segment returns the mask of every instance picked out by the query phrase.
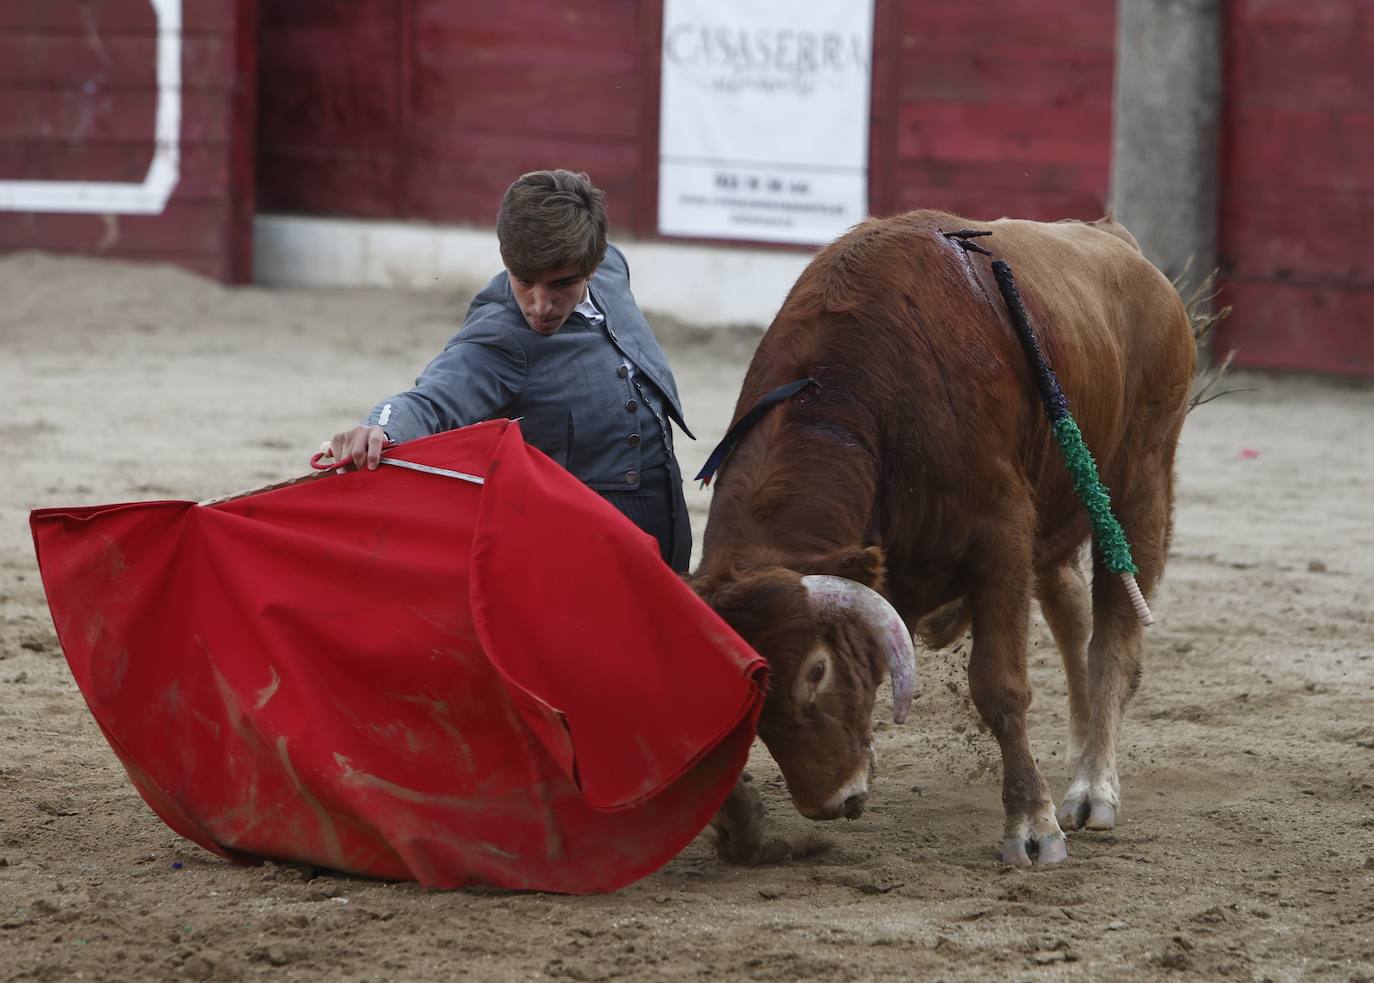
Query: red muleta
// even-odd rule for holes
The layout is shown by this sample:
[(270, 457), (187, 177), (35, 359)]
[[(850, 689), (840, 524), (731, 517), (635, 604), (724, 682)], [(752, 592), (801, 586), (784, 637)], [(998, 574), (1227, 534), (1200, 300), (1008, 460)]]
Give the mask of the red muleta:
[(579, 893), (614, 890), (659, 868), (701, 831), (733, 785), (749, 753), (766, 683), (766, 664), (660, 560), (656, 543), (555, 463), (525, 444), (516, 423), (495, 421), (399, 445), (387, 457), (484, 477), (482, 485), (401, 467), (334, 473), (210, 505), (171, 501), (34, 511), (31, 525), (52, 616), (71, 670), (95, 718), (144, 799), (172, 829), (207, 849), (241, 863), (270, 858), (446, 888), (473, 885)]

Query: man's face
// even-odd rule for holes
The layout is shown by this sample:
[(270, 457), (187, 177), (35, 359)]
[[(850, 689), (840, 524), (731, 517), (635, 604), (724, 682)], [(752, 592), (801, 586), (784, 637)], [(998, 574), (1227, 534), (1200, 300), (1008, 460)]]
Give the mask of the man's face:
[(538, 333), (548, 336), (557, 332), (575, 308), (585, 297), (590, 276), (583, 276), (573, 266), (535, 273), (524, 279), (511, 272), (509, 279), (512, 291), (529, 326)]

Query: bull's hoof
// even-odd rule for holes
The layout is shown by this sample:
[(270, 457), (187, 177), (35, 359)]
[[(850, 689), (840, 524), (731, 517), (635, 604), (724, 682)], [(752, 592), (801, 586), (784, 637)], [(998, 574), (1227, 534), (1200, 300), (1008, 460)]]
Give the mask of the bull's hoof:
[(762, 798), (750, 775), (745, 772), (711, 822), (715, 835), (715, 847), (718, 857), (724, 862), (737, 865), (753, 865), (774, 864), (815, 855), (829, 850), (832, 844), (828, 838), (809, 831), (784, 837), (765, 837), (766, 813)]
[(1042, 836), (1028, 839), (1020, 837), (1003, 841), (1000, 857), (1001, 862), (1009, 866), (1023, 868), (1052, 866), (1066, 861), (1068, 857), (1066, 839), (1062, 833)]
[(1068, 856), (1066, 839), (1050, 810), (1050, 806), (1047, 802), (1038, 815), (1009, 818), (1000, 853), (1001, 862), (1010, 866), (1021, 868), (1052, 866), (1066, 861)]
[(718, 858), (724, 862), (736, 865), (751, 865), (763, 862), (759, 859), (765, 855), (766, 843), (762, 835), (762, 826), (758, 828), (743, 830), (717, 827), (716, 832), (715, 848)]
[(1091, 789), (1070, 789), (1058, 808), (1057, 818), (1061, 828), (1071, 830), (1085, 829), (1092, 831), (1104, 831), (1113, 829), (1116, 825), (1117, 803), (1110, 791), (1104, 790), (1099, 793)]

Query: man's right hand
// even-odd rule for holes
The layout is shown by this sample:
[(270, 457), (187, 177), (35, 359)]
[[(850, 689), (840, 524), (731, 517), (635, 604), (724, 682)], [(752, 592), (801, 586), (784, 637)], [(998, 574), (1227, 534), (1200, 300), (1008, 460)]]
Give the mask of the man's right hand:
[(349, 461), (358, 469), (376, 470), (379, 465), (382, 450), (387, 441), (386, 435), (380, 426), (372, 425), (360, 425), (350, 430), (335, 434), (329, 444), (334, 460), (341, 465)]

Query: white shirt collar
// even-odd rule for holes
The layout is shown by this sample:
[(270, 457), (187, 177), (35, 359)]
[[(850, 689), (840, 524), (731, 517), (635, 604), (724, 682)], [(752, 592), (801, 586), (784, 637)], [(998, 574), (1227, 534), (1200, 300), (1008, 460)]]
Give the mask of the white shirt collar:
[(583, 315), (590, 323), (594, 324), (598, 323), (604, 319), (604, 315), (598, 310), (592, 301), (589, 287), (583, 299), (575, 308), (575, 311)]

